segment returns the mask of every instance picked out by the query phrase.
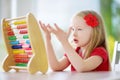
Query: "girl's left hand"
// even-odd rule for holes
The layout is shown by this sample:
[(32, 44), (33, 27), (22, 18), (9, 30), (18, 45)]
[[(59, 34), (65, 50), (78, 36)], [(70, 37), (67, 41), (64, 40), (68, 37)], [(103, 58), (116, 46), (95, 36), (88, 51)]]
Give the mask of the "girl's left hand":
[(55, 28), (55, 29), (51, 27), (52, 28), (50, 28), (52, 33), (55, 34), (58, 39), (61, 43), (68, 42), (69, 35), (70, 35), (71, 30), (70, 28), (68, 32), (64, 32), (63, 30), (59, 28), (57, 24), (54, 24)]

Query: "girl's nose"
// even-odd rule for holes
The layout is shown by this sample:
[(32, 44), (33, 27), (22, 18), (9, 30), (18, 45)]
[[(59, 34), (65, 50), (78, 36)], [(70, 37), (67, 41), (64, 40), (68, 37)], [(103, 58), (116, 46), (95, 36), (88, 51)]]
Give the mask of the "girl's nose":
[(76, 29), (73, 33), (74, 34), (72, 35), (76, 37), (77, 35)]

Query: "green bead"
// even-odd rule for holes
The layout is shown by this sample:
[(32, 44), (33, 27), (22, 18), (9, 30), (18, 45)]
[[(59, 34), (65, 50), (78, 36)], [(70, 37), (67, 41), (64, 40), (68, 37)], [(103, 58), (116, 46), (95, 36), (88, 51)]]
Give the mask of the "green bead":
[(28, 39), (30, 37), (28, 35), (24, 35), (23, 37), (24, 39)]
[(11, 36), (7, 38), (10, 40), (16, 40), (16, 36)]
[(16, 66), (20, 66), (25, 67), (27, 66), (27, 63), (17, 63)]

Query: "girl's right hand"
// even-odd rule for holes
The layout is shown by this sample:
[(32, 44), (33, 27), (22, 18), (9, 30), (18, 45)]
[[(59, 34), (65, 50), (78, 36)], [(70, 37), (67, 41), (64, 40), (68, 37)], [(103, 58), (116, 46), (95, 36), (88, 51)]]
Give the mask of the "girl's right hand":
[(40, 21), (39, 20), (40, 27), (44, 32), (46, 39), (51, 40), (51, 32), (49, 30), (50, 25), (48, 25), (50, 24), (46, 25)]

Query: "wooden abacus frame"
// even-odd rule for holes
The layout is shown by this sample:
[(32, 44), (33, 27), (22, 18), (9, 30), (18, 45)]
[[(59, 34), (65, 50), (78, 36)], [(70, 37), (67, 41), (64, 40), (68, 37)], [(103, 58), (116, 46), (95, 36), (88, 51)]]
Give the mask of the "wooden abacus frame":
[[(22, 69), (27, 69), (29, 73), (33, 74), (37, 72), (38, 71), (43, 72), (41, 73), (46, 73), (48, 69), (48, 63), (47, 59), (46, 52), (43, 39), (42, 36), (42, 34), (37, 21), (35, 17), (34, 17), (32, 13), (28, 13), (25, 17), (21, 17), (12, 19), (3, 19), (2, 22), (2, 32), (6, 48), (8, 54), (3, 62), (3, 67), (4, 71), (8, 72), (9, 70), (14, 69), (17, 71), (21, 70)], [(33, 54), (28, 63), (27, 67), (21, 67), (15, 66), (15, 63), (14, 58), (12, 52), (11, 46), (8, 44), (9, 42), (7, 34), (5, 31), (5, 30), (8, 25), (6, 24), (10, 24), (8, 23), (15, 20), (19, 20), (21, 19), (25, 19), (26, 21), (28, 32), (30, 42), (32, 49)]]

